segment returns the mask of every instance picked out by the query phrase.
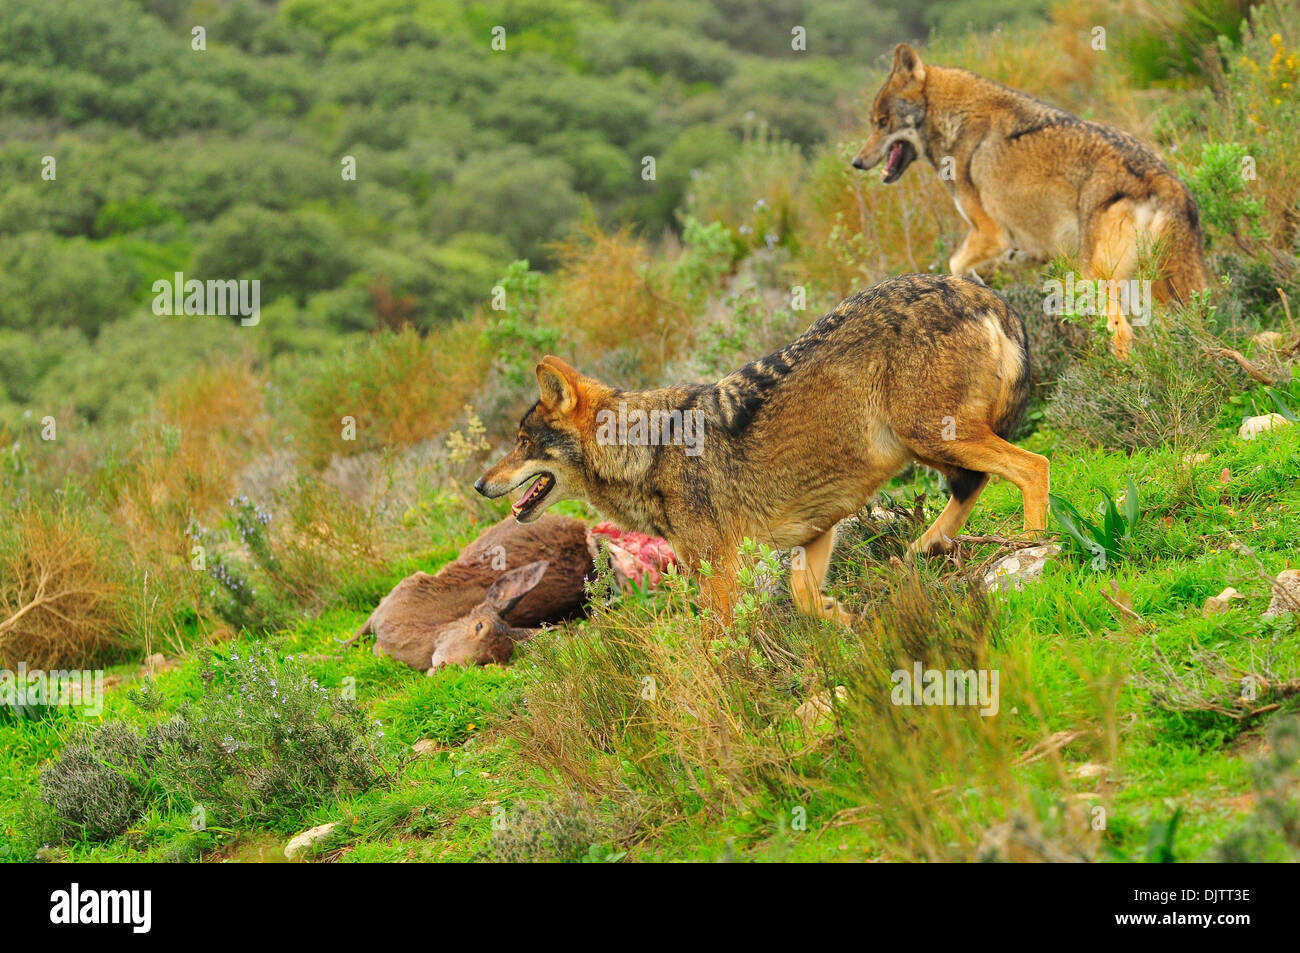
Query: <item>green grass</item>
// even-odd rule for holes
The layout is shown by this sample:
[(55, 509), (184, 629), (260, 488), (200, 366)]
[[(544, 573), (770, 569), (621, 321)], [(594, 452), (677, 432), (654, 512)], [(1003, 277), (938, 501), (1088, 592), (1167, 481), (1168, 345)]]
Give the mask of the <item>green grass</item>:
[[(1266, 718), (1243, 724), (1215, 714), (1170, 712), (1155, 706), (1141, 678), (1159, 679), (1158, 653), (1180, 671), (1191, 671), (1196, 652), (1209, 651), (1247, 669), (1267, 659), (1279, 677), (1297, 677), (1300, 635), (1293, 617), (1264, 622), (1270, 579), (1295, 559), (1294, 529), (1300, 510), (1300, 427), (1287, 428), (1252, 442), (1239, 440), (1229, 419), (1203, 462), (1185, 464), (1165, 450), (1117, 453), (1063, 450), (1051, 432), (1039, 432), (1028, 444), (1053, 459), (1053, 491), (1083, 507), (1099, 500), (1095, 486), (1120, 487), (1131, 477), (1139, 489), (1142, 518), (1125, 561), (1100, 572), (1069, 554), (1050, 566), (1041, 583), (998, 597), (999, 636), (988, 665), (1024, 674), (1033, 684), (1003, 684), (1001, 706), (1024, 750), (1056, 731), (1085, 731), (1061, 750), (1062, 772), (1041, 761), (1013, 769), (1016, 779), (1037, 797), (1107, 810), (1099, 859), (1142, 860), (1154, 857), (1159, 831), (1181, 810), (1171, 847), (1176, 860), (1202, 859), (1243, 821), (1251, 803), (1250, 757), (1259, 751)], [(326, 799), (286, 824), (297, 830), (332, 821), (340, 825), (314, 855), (342, 861), (471, 860), (490, 848), (493, 818), (514, 804), (554, 800), (566, 787), (555, 774), (524, 756), (507, 725), (553, 654), (525, 650), (511, 667), (452, 669), (431, 677), (340, 643), (365, 617), (367, 604), (415, 565), (433, 569), (473, 534), (468, 524), (435, 552), (357, 584), (346, 606), (301, 622), (269, 641), (276, 652), (306, 654), (311, 675), (333, 690), (350, 681), (368, 715), (381, 721), (395, 766), (390, 783), (341, 799)], [(897, 838), (867, 809), (853, 759), (828, 737), (810, 753), (790, 761), (803, 786), (762, 786), (739, 808), (723, 810), (708, 801), (645, 825), (621, 829), (619, 850), (630, 860), (855, 860), (899, 858)], [(42, 855), (90, 861), (280, 860), (286, 830), (230, 829), (210, 817), (207, 831), (191, 831), (189, 813), (162, 805), (124, 835), (104, 843), (57, 843)], [(39, 720), (0, 719), (0, 829), (6, 833), (2, 859), (30, 860), (46, 841), (32, 813), (39, 772), (85, 715), (57, 709)], [(197, 655), (156, 677), (163, 709), (144, 713), (126, 698), (143, 674), (135, 665), (119, 666), (100, 717), (142, 726), (202, 694)], [(973, 534), (1014, 532), (1021, 518), (1019, 493), (1005, 482), (992, 484), (967, 529)], [(837, 557), (851, 598), (854, 580), (871, 580), (883, 567), (846, 552)], [(1202, 617), (1203, 602), (1229, 585), (1247, 596), (1222, 615)], [(906, 503), (930, 478), (920, 473), (889, 488), (892, 498)], [(976, 791), (970, 796), (991, 819), (1002, 815), (998, 791)], [(573, 624), (546, 639), (595, 639), (591, 625)], [(1117, 611), (1103, 593), (1126, 594), (1140, 623)], [(1105, 777), (1078, 778), (1070, 772), (1087, 762), (1105, 762)], [(252, 650), (257, 643), (249, 639), (217, 645), (216, 651)], [(1115, 758), (1109, 760), (1103, 732), (1109, 723), (1116, 732)], [(615, 608), (615, 617), (631, 622), (643, 606)], [(410, 746), (427, 738), (435, 750), (416, 758)], [(1111, 686), (1113, 712), (1104, 717), (1106, 686)], [(930, 563), (925, 571), (941, 575), (951, 569)]]

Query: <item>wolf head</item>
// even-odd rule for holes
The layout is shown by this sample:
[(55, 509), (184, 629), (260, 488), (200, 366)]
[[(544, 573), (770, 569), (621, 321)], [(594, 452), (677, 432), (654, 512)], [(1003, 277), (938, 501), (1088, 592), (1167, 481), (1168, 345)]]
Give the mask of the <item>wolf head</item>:
[(875, 98), (870, 115), (872, 133), (852, 163), (854, 167), (863, 170), (871, 169), (883, 161), (882, 180), (887, 184), (897, 181), (910, 164), (924, 151), (921, 136), (921, 127), (926, 111), (926, 71), (918, 54), (907, 43), (895, 46), (892, 70)]
[(570, 496), (579, 495), (584, 484), (584, 464), (583, 435), (590, 432), (596, 402), (605, 389), (595, 381), (584, 377), (557, 357), (547, 356), (536, 368), (541, 398), (522, 418), (514, 447), (503, 459), (489, 469), (475, 484), (475, 490), (490, 498), (497, 498), (526, 484), (530, 484), (511, 510), (519, 522), (531, 522), (553, 503)]

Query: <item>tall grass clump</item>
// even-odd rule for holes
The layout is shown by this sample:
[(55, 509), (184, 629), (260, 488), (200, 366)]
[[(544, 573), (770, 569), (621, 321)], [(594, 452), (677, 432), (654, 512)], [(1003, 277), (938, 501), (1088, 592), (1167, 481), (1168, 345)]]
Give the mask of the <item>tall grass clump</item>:
[(798, 218), (798, 195), (807, 164), (799, 147), (776, 137), (765, 122), (757, 121), (747, 125), (740, 145), (694, 176), (685, 198), (682, 215), (704, 222), (721, 223), (729, 230), (738, 247), (747, 251), (782, 246), (796, 251), (800, 232)]
[(791, 691), (798, 685), (800, 665), (786, 642), (802, 638), (802, 629), (769, 624), (756, 631), (714, 639), (691, 611), (685, 586), (679, 577), (656, 599), (627, 601), (595, 612), (576, 636), (541, 639), (530, 654), (532, 676), (525, 688), (527, 706), (507, 727), (526, 758), (556, 773), (567, 787), (596, 802), (634, 797), (645, 816), (661, 820), (680, 813), (719, 817), (754, 794), (763, 783), (785, 774), (801, 743), (785, 733), (764, 735), (771, 722), (791, 710)]
[[(527, 653), (534, 674), (523, 688), (527, 702), (506, 727), (524, 757), (557, 778), (555, 798), (577, 797), (622, 818), (635, 816), (641, 832), (687, 818), (709, 822), (765, 804), (806, 805), (810, 823), (884, 826), (889, 857), (946, 861), (1037, 850), (1040, 859), (1089, 858), (1100, 840), (1079, 809), (1040, 794), (1051, 774), (1058, 782), (1065, 769), (1052, 730), (1069, 717), (1078, 751), (1102, 751), (1108, 742), (1118, 674), (1080, 672), (1064, 703), (1035, 680), (1032, 652), (1004, 638), (998, 615), (978, 589), (899, 567), (884, 569), (849, 596), (849, 606), (865, 610), (850, 631), (799, 616), (775, 584), (782, 564), (772, 554), (750, 548), (734, 625), (722, 633), (691, 614), (681, 583), (670, 585), (668, 595), (598, 610), (579, 632), (562, 639), (542, 637)], [(1000, 673), (992, 712), (981, 715), (978, 705), (899, 705), (895, 672), (911, 675), (917, 662), (926, 670)]]
[[(589, 223), (570, 239), (557, 246), (561, 265), (549, 306), (550, 320), (577, 355), (602, 355), (621, 386), (643, 387), (658, 383), (658, 373), (663, 364), (688, 348), (691, 342), (691, 314), (675, 294), (667, 270), (652, 267), (650, 249), (624, 229), (609, 234)], [(602, 370), (581, 368), (591, 374)]]
[(191, 530), (194, 543), (203, 551), (202, 567), (208, 579), (207, 599), (220, 617), (232, 627), (261, 635), (277, 631), (295, 616), (315, 613), (329, 604), (357, 577), (380, 566), (397, 538), (411, 535), (385, 520), (382, 505), (375, 499), (351, 502), (337, 489), (317, 479), (299, 476), (263, 505), (244, 495), (230, 498), (226, 513), (211, 528), (197, 525)]
[[(847, 800), (863, 807), (846, 809), (847, 818), (883, 825), (891, 858), (918, 860), (1024, 859), (1053, 860), (1091, 858), (1100, 840), (1085, 812), (1043, 792), (1066, 778), (1060, 747), (1074, 739), (1080, 751), (1101, 752), (1114, 743), (1111, 727), (1120, 677), (1114, 666), (1099, 673), (1079, 673), (1074, 684), (1047, 689), (1035, 672), (1034, 652), (1004, 631), (1002, 620), (981, 589), (901, 568), (891, 575), (887, 591), (875, 601), (851, 639), (823, 643), (818, 656), (847, 691), (835, 712), (848, 768), (832, 779)], [(905, 692), (918, 664), (923, 672), (953, 673), (987, 678), (993, 705), (920, 703)], [(1052, 731), (1068, 723), (1070, 731)]]
[(1148, 0), (1130, 26), (1131, 38), (1122, 52), (1137, 82), (1146, 85), (1176, 78), (1199, 77), (1212, 68), (1219, 51), (1220, 36), (1232, 45), (1240, 41), (1243, 26), (1252, 5), (1251, 0)]
[(206, 615), (202, 602), (203, 574), (193, 570), (194, 543), (189, 531), (196, 522), (210, 520), (235, 489), (239, 473), (256, 454), (268, 448), (269, 426), (265, 403), (265, 377), (249, 362), (221, 362), (186, 380), (174, 383), (120, 442), (94, 476), (94, 489), (130, 548), (131, 580), (127, 593), (130, 605), (132, 642), (141, 646), (162, 643), (179, 653), (192, 640), (196, 623)]
[(355, 347), (324, 360), (321, 367), (298, 369), (299, 378), (290, 382), (297, 392), (284, 422), (308, 466), (322, 467), (333, 458), (415, 444), (445, 431), (481, 384), (492, 363), (492, 351), (477, 320), (464, 320), (441, 326), (425, 335), (408, 325), (396, 331), (382, 330)]

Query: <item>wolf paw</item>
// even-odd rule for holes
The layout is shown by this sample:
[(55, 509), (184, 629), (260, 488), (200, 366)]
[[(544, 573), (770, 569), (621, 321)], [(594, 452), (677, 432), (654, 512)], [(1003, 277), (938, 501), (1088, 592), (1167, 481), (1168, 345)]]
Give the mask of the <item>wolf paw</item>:
[(907, 554), (910, 558), (919, 554), (929, 556), (940, 556), (950, 554), (953, 550), (955, 545), (950, 538), (939, 533), (932, 533), (928, 531), (908, 546)]
[(828, 620), (845, 627), (851, 627), (856, 622), (858, 617), (844, 608), (835, 598), (828, 596), (823, 596), (820, 610), (817, 614), (819, 618)]

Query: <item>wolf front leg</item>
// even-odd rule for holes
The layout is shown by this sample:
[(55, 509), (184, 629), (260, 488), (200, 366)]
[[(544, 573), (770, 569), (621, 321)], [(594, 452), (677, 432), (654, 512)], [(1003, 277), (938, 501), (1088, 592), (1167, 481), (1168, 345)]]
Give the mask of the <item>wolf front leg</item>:
[(822, 590), (834, 545), (834, 527), (801, 547), (797, 547), (792, 551), (790, 584), (791, 594), (801, 612), (847, 626), (851, 625), (855, 617), (844, 609), (834, 598), (823, 594)]
[(720, 570), (715, 566), (713, 572), (707, 576), (701, 576), (700, 583), (703, 608), (707, 610), (710, 620), (723, 629), (729, 628), (734, 618), (734, 603), (736, 596), (736, 582), (734, 572)]
[[(738, 594), (737, 576), (739, 564), (735, 545), (702, 547), (679, 540), (670, 540), (674, 550), (695, 575), (700, 589), (701, 605), (707, 612), (713, 623), (724, 629), (730, 626), (734, 613), (734, 604)], [(704, 563), (708, 564), (708, 572), (701, 571)]]
[(949, 272), (954, 275), (963, 275), (1003, 256), (1012, 247), (1009, 238), (984, 209), (973, 187), (958, 185), (953, 194), (954, 201), (963, 218), (970, 226), (970, 230), (961, 245), (949, 259)]

